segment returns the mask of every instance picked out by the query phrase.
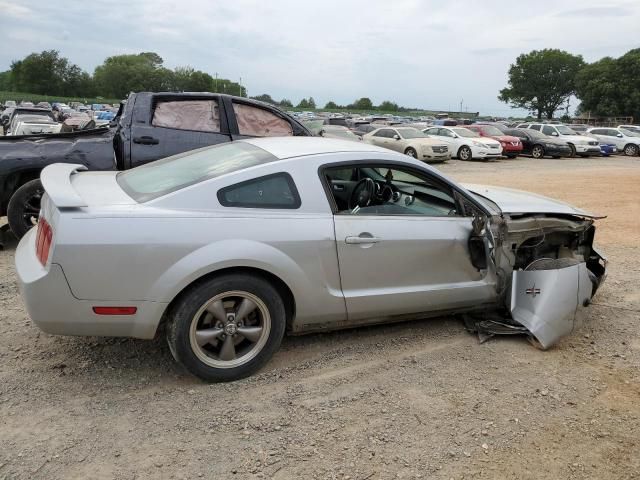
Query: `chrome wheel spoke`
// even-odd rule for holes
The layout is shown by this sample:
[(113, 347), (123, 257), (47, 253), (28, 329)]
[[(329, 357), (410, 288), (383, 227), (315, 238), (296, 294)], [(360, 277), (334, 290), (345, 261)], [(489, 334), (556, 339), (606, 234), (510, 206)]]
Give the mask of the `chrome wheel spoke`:
[(241, 335), (251, 342), (257, 342), (261, 336), (263, 331), (263, 327), (239, 327), (237, 331)]
[(235, 359), (236, 355), (235, 348), (235, 344), (233, 336), (229, 335), (225, 339), (222, 346), (220, 350), (219, 356), (220, 360), (229, 361)]
[(238, 321), (242, 320), (257, 308), (257, 305), (251, 300), (247, 298), (244, 298), (237, 309), (235, 318), (237, 322)]
[(207, 328), (209, 329), (204, 329), (196, 331), (195, 336), (196, 334), (196, 338), (197, 344), (201, 347), (211, 342), (212, 340), (217, 339), (224, 333), (224, 330), (220, 328)]
[(223, 304), (221, 300), (218, 300), (213, 302), (207, 306), (207, 310), (216, 320), (224, 323), (226, 320), (226, 312)]

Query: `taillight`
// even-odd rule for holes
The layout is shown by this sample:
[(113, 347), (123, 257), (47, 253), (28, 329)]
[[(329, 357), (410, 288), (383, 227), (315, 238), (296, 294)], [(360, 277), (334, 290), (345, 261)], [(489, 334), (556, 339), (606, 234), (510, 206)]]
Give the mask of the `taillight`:
[(45, 266), (47, 262), (53, 237), (53, 232), (50, 225), (44, 218), (40, 218), (38, 222), (36, 240), (36, 255), (42, 265)]

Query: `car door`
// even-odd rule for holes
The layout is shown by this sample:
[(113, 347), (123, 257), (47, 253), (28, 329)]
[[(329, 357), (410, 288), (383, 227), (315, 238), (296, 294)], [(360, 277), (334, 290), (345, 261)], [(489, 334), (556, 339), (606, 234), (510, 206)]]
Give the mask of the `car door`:
[(623, 134), (619, 130), (615, 129), (606, 129), (606, 136), (602, 138), (608, 139), (606, 143), (610, 143), (616, 146), (618, 150), (623, 150), (627, 143), (627, 139), (623, 136), (618, 136)]
[(435, 127), (426, 130), (425, 133), (430, 136), (433, 136), (444, 143), (448, 146), (450, 152), (454, 155), (457, 153), (457, 144), (456, 140), (453, 136), (452, 132), (444, 128)]
[(387, 141), (385, 147), (398, 152), (404, 153), (405, 147), (408, 142), (404, 139), (402, 137), (399, 132), (395, 129), (388, 129), (390, 133), (386, 133), (392, 137), (386, 139)]
[(153, 96), (138, 94), (135, 98), (131, 128), (130, 149), (132, 167), (179, 153), (211, 145), (227, 142), (231, 140), (228, 130), (225, 116), (221, 115), (218, 96), (211, 95), (206, 97), (173, 95), (161, 96)]
[[(334, 209), (334, 221), (341, 282), (350, 322), (368, 322), (395, 316), (470, 307), (493, 301), (496, 294), (492, 275), (477, 269), (472, 265), (468, 245), (472, 230), (472, 218), (460, 215), (451, 187), (422, 170), (416, 171), (408, 167), (359, 165), (361, 180), (375, 176), (383, 189), (391, 183), (401, 195), (381, 205), (348, 210)], [(323, 178), (331, 177), (329, 168)], [(332, 191), (333, 184), (327, 190)]]
[(375, 145), (386, 148), (390, 148), (390, 141), (393, 140), (394, 130), (386, 128), (380, 130), (373, 135), (372, 139)]

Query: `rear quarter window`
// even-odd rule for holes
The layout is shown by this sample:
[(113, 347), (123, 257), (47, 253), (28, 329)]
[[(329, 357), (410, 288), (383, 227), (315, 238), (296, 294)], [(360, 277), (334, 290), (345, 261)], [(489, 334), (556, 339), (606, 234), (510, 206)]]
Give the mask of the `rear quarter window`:
[(221, 205), (228, 207), (253, 208), (278, 209), (296, 209), (300, 207), (301, 203), (299, 195), (292, 177), (287, 173), (282, 172), (249, 180), (223, 188), (218, 191), (218, 199)]
[(245, 104), (234, 102), (233, 107), (240, 135), (254, 136), (259, 137), (284, 136), (293, 136), (293, 130), (289, 121), (265, 109)]

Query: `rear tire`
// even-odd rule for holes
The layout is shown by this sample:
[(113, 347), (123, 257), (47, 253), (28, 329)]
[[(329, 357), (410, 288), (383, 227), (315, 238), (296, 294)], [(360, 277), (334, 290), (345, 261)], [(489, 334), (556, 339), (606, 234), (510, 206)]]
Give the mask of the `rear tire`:
[(465, 160), (463, 161), (471, 160), (472, 158), (472, 153), (471, 149), (467, 146), (466, 145), (461, 147), (460, 148), (457, 155), (460, 160)]
[(10, 227), (14, 235), (19, 239), (23, 237), (28, 231), (36, 225), (39, 217), (41, 200), (44, 193), (44, 189), (39, 179), (35, 179), (25, 183), (14, 192), (9, 201), (7, 209), (7, 219)]
[(571, 158), (575, 158), (576, 156), (576, 149), (574, 145), (573, 144), (569, 144), (569, 146), (571, 150), (569, 157)]
[(409, 156), (413, 157), (413, 158), (417, 159), (418, 157), (417, 153), (415, 149), (411, 147), (410, 147), (406, 149), (404, 153)]
[(203, 281), (192, 286), (175, 301), (168, 314), (167, 341), (174, 358), (192, 374), (206, 381), (218, 382), (231, 381), (246, 377), (258, 370), (268, 361), (279, 347), (285, 331), (286, 321), (285, 306), (276, 289), (268, 282), (260, 277), (243, 274), (230, 274)]

